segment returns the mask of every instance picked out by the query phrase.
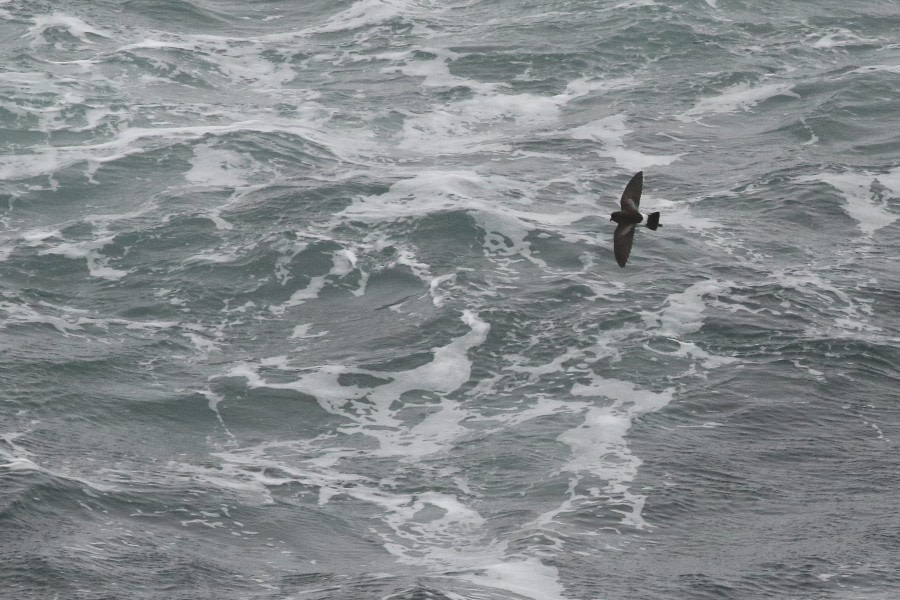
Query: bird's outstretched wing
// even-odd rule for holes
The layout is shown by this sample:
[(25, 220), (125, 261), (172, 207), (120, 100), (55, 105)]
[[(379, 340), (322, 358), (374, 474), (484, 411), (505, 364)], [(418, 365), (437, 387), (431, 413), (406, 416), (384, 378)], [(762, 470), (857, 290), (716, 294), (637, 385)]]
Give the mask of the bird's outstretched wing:
[(616, 260), (620, 267), (624, 267), (628, 259), (633, 243), (635, 228), (635, 224), (619, 224), (614, 233), (614, 253)]
[(620, 202), (622, 210), (637, 210), (639, 206), (643, 184), (643, 173), (640, 171), (634, 175), (626, 186)]

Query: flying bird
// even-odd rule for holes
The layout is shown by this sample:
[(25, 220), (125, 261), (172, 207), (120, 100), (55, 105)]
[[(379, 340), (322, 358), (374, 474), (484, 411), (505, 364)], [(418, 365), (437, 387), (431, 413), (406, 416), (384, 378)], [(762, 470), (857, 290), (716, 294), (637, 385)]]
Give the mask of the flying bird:
[[(638, 211), (643, 185), (643, 173), (642, 170), (633, 176), (626, 186), (620, 201), (621, 209), (611, 214), (611, 220), (617, 223), (614, 235), (614, 252), (616, 260), (620, 267), (625, 267), (633, 244), (635, 229), (639, 223), (643, 222), (644, 216)], [(646, 226), (653, 231), (662, 226), (659, 223), (660, 212), (653, 212), (648, 215)]]

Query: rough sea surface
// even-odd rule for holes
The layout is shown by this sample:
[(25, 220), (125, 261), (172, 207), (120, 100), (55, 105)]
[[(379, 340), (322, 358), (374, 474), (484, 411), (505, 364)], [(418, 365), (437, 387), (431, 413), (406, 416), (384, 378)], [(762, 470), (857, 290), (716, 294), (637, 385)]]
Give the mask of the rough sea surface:
[[(501, 600), (894, 599), (900, 594), (900, 9), (896, 0), (753, 1), (745, 0), (312, 0), (301, 2), (262, 0), (0, 1), (0, 599), (282, 599)], [(626, 269), (615, 265), (610, 217), (631, 174), (646, 174), (642, 209), (662, 211), (662, 229), (639, 231)]]

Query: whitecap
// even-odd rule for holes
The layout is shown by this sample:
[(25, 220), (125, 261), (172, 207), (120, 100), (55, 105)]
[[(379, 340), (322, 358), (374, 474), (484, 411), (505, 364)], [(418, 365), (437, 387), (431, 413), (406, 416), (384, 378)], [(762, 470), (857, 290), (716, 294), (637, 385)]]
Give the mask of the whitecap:
[(698, 331), (701, 327), (703, 322), (703, 314), (706, 306), (703, 300), (705, 296), (716, 295), (726, 292), (735, 285), (732, 281), (703, 280), (693, 284), (681, 292), (667, 296), (664, 307), (658, 311), (641, 311), (641, 317), (649, 328), (657, 329), (659, 335), (676, 338)]
[(45, 33), (51, 29), (63, 29), (67, 31), (74, 37), (85, 43), (93, 43), (89, 36), (105, 38), (112, 37), (109, 32), (90, 25), (80, 18), (58, 12), (47, 15), (39, 15), (34, 18), (34, 25), (28, 29), (25, 36), (31, 39), (33, 45), (42, 42), (47, 43), (44, 39)]
[[(332, 266), (327, 274), (311, 277), (306, 286), (293, 292), (288, 300), (278, 305), (269, 306), (269, 311), (277, 315), (283, 315), (287, 309), (298, 306), (310, 300), (317, 299), (329, 282), (340, 280), (356, 270), (356, 254), (352, 250), (342, 249), (332, 253)], [(283, 286), (293, 277), (287, 267), (296, 255), (308, 246), (305, 242), (291, 244), (290, 251), (279, 258), (276, 264), (276, 275)], [(352, 292), (356, 295), (363, 294), (366, 278), (363, 277), (360, 285)], [(278, 249), (276, 245), (273, 249)]]
[(863, 332), (878, 332), (884, 330), (870, 320), (871, 308), (864, 302), (860, 302), (832, 282), (827, 280), (822, 273), (811, 272), (806, 269), (799, 271), (785, 269), (775, 269), (769, 276), (783, 288), (796, 290), (804, 295), (813, 297), (823, 306), (827, 314), (837, 313), (829, 325), (826, 325), (824, 319), (819, 319), (820, 323), (809, 323), (806, 334), (814, 338), (821, 336), (823, 326), (826, 330), (833, 327), (829, 334), (840, 333), (844, 335), (851, 335)]
[(71, 333), (82, 329), (81, 323), (74, 323), (63, 317), (59, 317), (40, 313), (34, 306), (11, 302), (4, 300), (0, 300), (0, 311), (6, 312), (6, 316), (0, 324), (0, 329), (4, 329), (8, 327), (12, 324), (18, 324), (35, 323), (49, 325), (65, 336), (73, 335)]
[[(109, 492), (115, 490), (114, 486), (96, 482), (92, 480), (60, 470), (44, 467), (30, 458), (33, 454), (15, 442), (16, 439), (32, 432), (33, 430), (29, 429), (24, 431), (0, 434), (0, 440), (6, 443), (0, 446), (0, 475), (4, 472), (31, 472), (40, 473), (55, 478), (82, 485), (87, 489), (84, 491), (92, 490), (100, 492)], [(34, 420), (30, 425), (35, 426), (39, 421)]]
[(816, 41), (812, 44), (813, 48), (821, 49), (869, 44), (877, 44), (881, 42), (873, 38), (863, 38), (846, 29), (840, 28), (836, 28), (823, 35)]
[(402, 149), (430, 155), (461, 154), (473, 152), (506, 151), (510, 142), (527, 132), (546, 127), (556, 122), (559, 118), (560, 104), (556, 98), (526, 94), (500, 95), (481, 95), (454, 103), (417, 115), (409, 115), (404, 119), (403, 136), (398, 145)]
[[(336, 149), (323, 140), (313, 125), (284, 120), (243, 120), (221, 125), (194, 125), (150, 128), (146, 127), (131, 127), (121, 130), (114, 139), (100, 143), (75, 146), (56, 146), (47, 148), (35, 155), (5, 157), (0, 164), (0, 179), (15, 179), (41, 176), (81, 162), (94, 163), (89, 167), (95, 171), (97, 166), (179, 142), (199, 140), (209, 136), (222, 136), (236, 132), (283, 133), (298, 136), (332, 150)], [(350, 151), (353, 146), (347, 141), (339, 146)], [(202, 171), (195, 171), (198, 177)]]
[(705, 375), (696, 368), (701, 365), (704, 369), (711, 369), (738, 362), (736, 357), (715, 355), (702, 348), (695, 342), (684, 337), (701, 330), (703, 323), (703, 317), (707, 304), (703, 298), (710, 296), (716, 296), (726, 293), (736, 285), (730, 281), (706, 280), (694, 283), (682, 292), (668, 295), (662, 308), (657, 311), (642, 311), (641, 316), (648, 328), (646, 333), (664, 337), (678, 344), (678, 348), (671, 351), (664, 351), (645, 345), (646, 350), (674, 357), (690, 359), (691, 363), (689, 369), (684, 375)]
[(824, 182), (839, 191), (845, 200), (842, 208), (856, 223), (865, 236), (870, 237), (878, 230), (895, 222), (900, 216), (888, 210), (889, 202), (887, 198), (883, 198), (879, 201), (872, 190), (873, 183), (878, 180), (895, 194), (900, 197), (900, 166), (886, 174), (876, 175), (868, 171), (846, 171), (842, 173), (831, 173), (827, 172), (814, 175), (796, 177), (795, 181), (806, 183), (813, 182)]
[[(573, 223), (583, 218), (585, 214), (557, 210), (553, 212), (530, 212), (524, 208), (530, 205), (537, 192), (531, 184), (497, 175), (486, 176), (472, 170), (419, 170), (409, 177), (396, 181), (387, 193), (359, 197), (335, 217), (377, 221), (393, 221), (448, 211), (466, 211), (475, 223), (484, 233), (483, 247), (486, 254), (493, 257), (509, 257), (520, 256), (540, 266), (545, 266), (542, 260), (532, 254), (530, 243), (526, 239), (529, 233), (540, 226), (555, 227)], [(430, 285), (433, 279), (429, 267), (407, 256), (411, 261), (410, 265), (414, 272)]]
[[(244, 378), (250, 388), (290, 389), (313, 396), (326, 411), (346, 418), (355, 423), (341, 428), (347, 433), (358, 433), (375, 438), (380, 445), (373, 455), (388, 457), (399, 457), (405, 461), (412, 461), (446, 449), (451, 442), (466, 431), (461, 424), (468, 413), (459, 409), (454, 401), (443, 398), (438, 408), (423, 420), (408, 426), (397, 414), (396, 403), (406, 392), (417, 391), (433, 392), (443, 396), (455, 391), (469, 380), (472, 363), (467, 352), (485, 341), (490, 326), (471, 311), (464, 311), (461, 318), (470, 327), (470, 331), (446, 345), (432, 350), (433, 357), (430, 362), (408, 371), (387, 372), (352, 369), (335, 365), (321, 367), (292, 382), (284, 383), (268, 383), (251, 364), (245, 363), (233, 366), (224, 376)], [(339, 376), (350, 373), (365, 374), (380, 378), (390, 378), (389, 382), (370, 389), (340, 385)], [(347, 403), (354, 400), (365, 400), (347, 407)]]
[[(387, 60), (404, 61), (400, 64), (380, 69), (382, 73), (401, 73), (408, 76), (421, 78), (421, 85), (428, 87), (462, 87), (472, 89), (484, 94), (495, 92), (499, 88), (498, 84), (480, 82), (454, 75), (450, 71), (449, 64), (460, 57), (459, 54), (446, 49), (426, 47), (415, 52), (391, 53), (376, 54), (373, 58)], [(422, 58), (424, 52), (435, 57), (427, 60)]]
[(572, 99), (586, 95), (596, 91), (602, 92), (617, 91), (633, 88), (639, 86), (639, 81), (633, 76), (622, 77), (609, 79), (596, 79), (585, 77), (578, 78), (572, 81), (567, 84), (565, 94), (556, 97), (567, 102)]
[(622, 514), (622, 522), (637, 528), (648, 527), (641, 514), (645, 497), (630, 490), (630, 486), (642, 461), (630, 451), (626, 436), (635, 419), (641, 415), (659, 410), (671, 402), (675, 390), (671, 388), (658, 392), (641, 389), (631, 382), (594, 376), (591, 385), (576, 383), (571, 392), (574, 396), (607, 398), (613, 402), (607, 406), (588, 404), (583, 405), (584, 419), (582, 424), (561, 434), (558, 439), (571, 449), (572, 456), (563, 468), (574, 473), (588, 472), (607, 482), (605, 491), (631, 506), (631, 512)]
[(259, 173), (267, 173), (271, 175), (271, 170), (267, 168), (247, 154), (217, 147), (212, 143), (201, 143), (193, 147), (193, 157), (190, 161), (191, 169), (184, 174), (185, 179), (195, 184), (203, 185), (207, 187), (229, 187), (238, 188), (247, 185), (250, 177)]
[(638, 171), (653, 166), (663, 166), (668, 165), (680, 158), (681, 154), (671, 155), (652, 155), (625, 148), (624, 137), (633, 131), (626, 127), (626, 118), (624, 114), (616, 114), (596, 120), (571, 130), (570, 135), (575, 139), (584, 139), (600, 142), (604, 148), (598, 152), (599, 155), (611, 158), (620, 166), (630, 172)]
[(558, 569), (553, 566), (542, 563), (537, 557), (520, 557), (501, 562), (485, 564), (478, 575), (462, 575), (461, 579), (490, 588), (505, 590), (514, 594), (518, 597), (535, 600), (567, 600), (567, 596), (560, 581)]
[(310, 331), (314, 325), (313, 323), (305, 323), (300, 325), (296, 325), (293, 329), (289, 339), (312, 339), (325, 336), (329, 333), (326, 331), (322, 331), (315, 334), (311, 334)]
[(773, 83), (754, 86), (750, 84), (740, 83), (729, 87), (717, 96), (703, 98), (696, 103), (694, 107), (676, 117), (679, 121), (695, 121), (697, 117), (712, 114), (723, 114), (735, 112), (739, 110), (749, 111), (757, 104), (773, 97), (784, 96), (799, 98), (800, 96), (794, 92), (792, 84), (780, 83)]
[(408, 0), (357, 0), (348, 8), (329, 18), (325, 24), (312, 28), (310, 32), (321, 33), (331, 33), (356, 29), (371, 25), (375, 25), (408, 14), (415, 4)]
[(89, 241), (73, 242), (60, 242), (49, 248), (40, 251), (39, 255), (60, 255), (74, 260), (85, 259), (90, 276), (107, 279), (120, 279), (129, 274), (130, 270), (115, 269), (108, 264), (109, 258), (102, 254), (101, 250), (114, 241), (115, 235), (107, 235)]

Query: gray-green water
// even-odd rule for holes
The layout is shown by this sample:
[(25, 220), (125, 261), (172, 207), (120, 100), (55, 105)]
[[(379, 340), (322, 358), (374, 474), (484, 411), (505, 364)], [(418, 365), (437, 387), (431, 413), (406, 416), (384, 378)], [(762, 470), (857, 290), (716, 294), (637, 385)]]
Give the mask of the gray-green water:
[[(43, 2), (4, 0), (0, 13), (0, 597), (14, 599), (603, 599), (894, 598), (900, 591), (900, 453), (900, 266), (900, 8), (895, 1), (755, 2), (724, 0), (589, 2), (375, 0), (312, 2), (160, 0)], [(627, 269), (615, 265), (609, 218), (630, 175), (645, 171), (644, 208), (662, 211), (662, 230), (639, 231)]]

